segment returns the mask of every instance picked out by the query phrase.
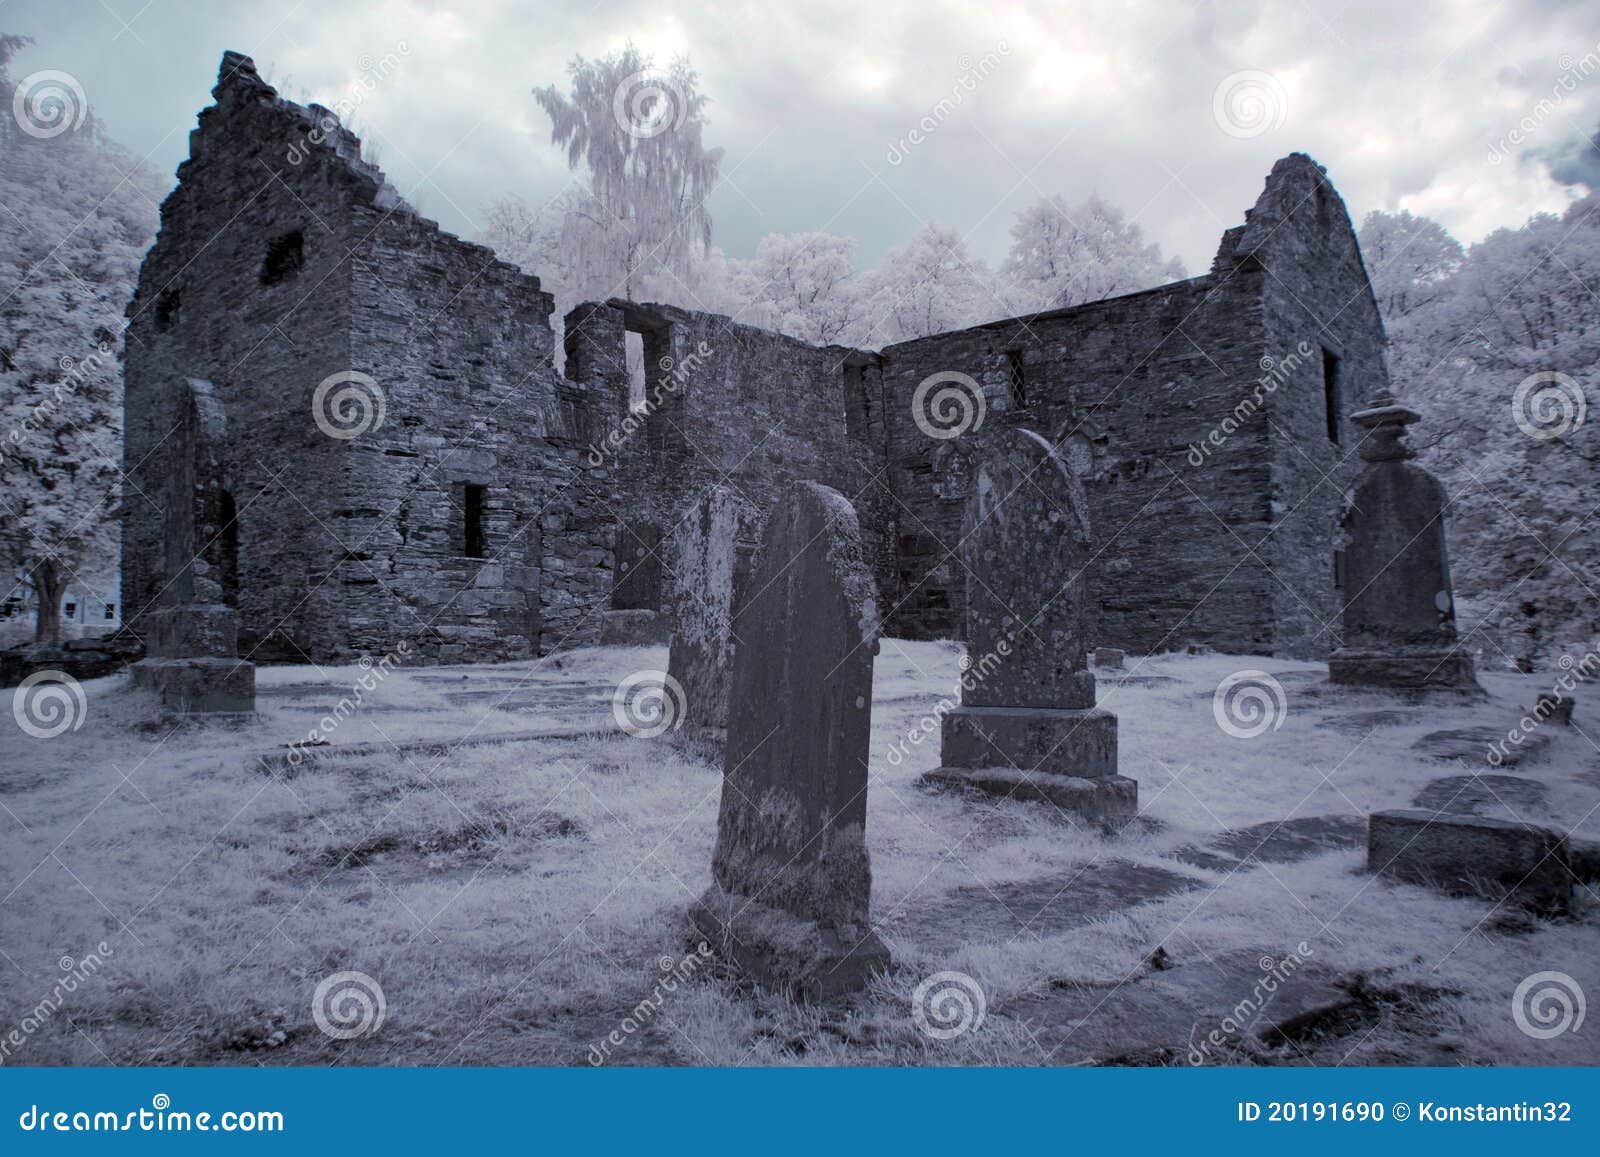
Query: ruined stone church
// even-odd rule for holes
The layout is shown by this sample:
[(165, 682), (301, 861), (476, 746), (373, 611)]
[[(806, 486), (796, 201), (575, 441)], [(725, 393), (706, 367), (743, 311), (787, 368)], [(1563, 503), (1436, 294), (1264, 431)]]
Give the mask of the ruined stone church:
[[(243, 55), (228, 53), (141, 271), (125, 342), (124, 620), (136, 632), (174, 579), (162, 543), (167, 508), (194, 509), (201, 569), (240, 616), (240, 654), (264, 661), (334, 661), (385, 650), (404, 637), (430, 662), (509, 659), (597, 642), (609, 611), (661, 611), (667, 546), (709, 486), (722, 485), (762, 511), (794, 480), (824, 482), (855, 503), (889, 635), (960, 638), (966, 595), (958, 542), (974, 441), (1020, 424), (1052, 439), (1082, 478), (1096, 538), (1087, 586), (1101, 643), (1147, 652), (1201, 643), (1233, 652), (1323, 657), (1339, 643), (1339, 510), (1355, 468), (1348, 415), (1387, 386), (1382, 325), (1344, 204), (1320, 166), (1300, 153), (1279, 160), (1243, 224), (1228, 230), (1204, 275), (1118, 298), (994, 322), (872, 350), (819, 347), (715, 315), (618, 299), (581, 305), (564, 319), (565, 373), (556, 369), (551, 297), (534, 277), (427, 221), (401, 199), (329, 110), (283, 100)], [(960, 375), (981, 390), (982, 423), (956, 439), (931, 435), (915, 409), (934, 375)], [(174, 468), (196, 448), (173, 436), (198, 394), (218, 411), (215, 433), (193, 471)], [(624, 355), (630, 331), (641, 339), (655, 400), (641, 412)]]

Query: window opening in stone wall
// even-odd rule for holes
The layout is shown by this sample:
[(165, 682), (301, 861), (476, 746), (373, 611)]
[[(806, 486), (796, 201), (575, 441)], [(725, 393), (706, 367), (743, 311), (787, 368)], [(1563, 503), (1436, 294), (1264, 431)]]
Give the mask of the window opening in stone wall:
[(219, 558), (219, 579), (224, 605), (237, 607), (238, 603), (238, 584), (239, 530), (236, 504), (231, 492), (224, 490), (219, 493), (217, 514), (222, 523), (218, 536)]
[(624, 349), (629, 385), (629, 409), (636, 413), (645, 407), (647, 396), (647, 376), (645, 362), (644, 340), (642, 332), (630, 329), (625, 332), (625, 342)]
[(485, 486), (468, 484), (463, 487), (464, 556), (474, 558), (487, 558), (487, 545), (484, 526), (484, 512)]
[(870, 399), (866, 384), (865, 365), (846, 363), (842, 369), (842, 390), (846, 431), (849, 438), (868, 439), (871, 420)]
[(179, 289), (169, 289), (158, 296), (155, 309), (155, 325), (158, 330), (163, 331), (170, 329), (178, 321), (181, 302), (181, 297)]
[(1011, 350), (1006, 352), (1006, 356), (1008, 367), (1011, 398), (1015, 408), (1025, 408), (1028, 404), (1026, 382), (1023, 361), (1023, 354), (1021, 350)]
[(1327, 433), (1330, 441), (1337, 444), (1341, 441), (1341, 425), (1342, 407), (1339, 357), (1326, 349), (1322, 350), (1322, 360), (1323, 384), (1324, 389)]
[(267, 285), (279, 283), (297, 274), (304, 264), (304, 240), (302, 231), (296, 230), (269, 242), (261, 271), (261, 283)]

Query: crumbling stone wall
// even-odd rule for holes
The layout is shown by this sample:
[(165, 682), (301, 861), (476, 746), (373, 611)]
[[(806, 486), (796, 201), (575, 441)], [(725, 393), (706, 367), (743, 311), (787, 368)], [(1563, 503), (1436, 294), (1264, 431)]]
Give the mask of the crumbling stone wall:
[[(899, 589), (889, 620), (889, 632), (914, 637), (961, 637), (966, 579), (957, 549), (972, 441), (1012, 424), (1027, 425), (1060, 444), (1083, 478), (1097, 540), (1090, 587), (1099, 612), (1097, 642), (1146, 652), (1201, 642), (1231, 651), (1323, 657), (1336, 643), (1339, 606), (1333, 563), (1338, 507), (1353, 470), (1347, 432), (1339, 446), (1328, 437), (1323, 388), (1324, 347), (1336, 357), (1343, 395), (1336, 408), (1338, 427), (1383, 374), (1383, 333), (1347, 214), (1319, 165), (1297, 154), (1278, 163), (1245, 226), (1227, 233), (1207, 275), (1144, 292), (890, 346), (881, 351), (896, 493), (904, 504), (898, 541)], [(983, 427), (950, 442), (931, 438), (913, 420), (914, 391), (927, 376), (951, 370), (977, 380), (987, 405)]]
[[(861, 514), (866, 553), (885, 595), (894, 589), (893, 503), (885, 463), (882, 409), (873, 355), (837, 347), (817, 347), (714, 314), (615, 300), (578, 306), (566, 318), (567, 373), (597, 398), (608, 398), (609, 415), (587, 458), (610, 472), (614, 496), (613, 523), (619, 560), (658, 576), (675, 530), (695, 517), (701, 499), (717, 484), (725, 487), (758, 510), (769, 512), (791, 481), (818, 481), (848, 496)], [(626, 332), (642, 334), (646, 368), (645, 411), (635, 413), (625, 355)], [(634, 581), (625, 577), (619, 587), (629, 607), (644, 602)]]
[[(155, 482), (170, 465), (163, 453), (186, 379), (206, 379), (229, 420), (219, 471), (233, 507), (242, 654), (259, 658), (333, 660), (387, 649), (406, 637), (424, 660), (514, 658), (598, 639), (599, 613), (609, 589), (610, 529), (581, 448), (589, 441), (591, 397), (552, 368), (551, 300), (535, 279), (418, 216), (360, 155), (360, 143), (325, 110), (286, 102), (258, 76), (248, 57), (226, 55), (211, 107), (202, 113), (131, 306), (126, 373), (128, 499), (124, 516), (124, 578), (130, 626), (137, 630), (159, 591), (161, 520)], [(369, 376), (382, 403), (367, 389), (359, 434), (339, 438), (317, 423), (313, 401), (331, 375)]]
[[(566, 318), (567, 378), (553, 369), (552, 300), (537, 281), (416, 214), (360, 155), (360, 142), (326, 110), (282, 100), (243, 55), (227, 54), (129, 308), (123, 533), (125, 622), (136, 631), (162, 594), (163, 479), (175, 473), (170, 438), (195, 381), (221, 411), (225, 431), (193, 467), (207, 531), (196, 564), (239, 611), (241, 655), (260, 660), (335, 660), (386, 649), (405, 637), (424, 661), (514, 658), (597, 641), (604, 610), (661, 607), (673, 534), (715, 485), (768, 512), (792, 481), (819, 481), (853, 501), (889, 631), (914, 637), (960, 637), (966, 578), (959, 564), (960, 522), (976, 440), (1016, 424), (1056, 442), (1083, 481), (1097, 538), (1090, 580), (1098, 642), (1145, 652), (1199, 642), (1234, 651), (1323, 656), (1338, 643), (1337, 514), (1355, 462), (1347, 414), (1385, 384), (1382, 329), (1346, 210), (1320, 167), (1300, 154), (1279, 161), (1244, 225), (1227, 232), (1209, 273), (1155, 290), (892, 345), (880, 353), (810, 345), (715, 315), (617, 300), (582, 305)], [(914, 420), (913, 397), (930, 374), (968, 374), (984, 395), (985, 425), (950, 441), (932, 437)], [(354, 437), (330, 433), (313, 412), (318, 387), (337, 374), (371, 380), (370, 413)], [(627, 332), (641, 334), (648, 377), (642, 398), (629, 385)]]

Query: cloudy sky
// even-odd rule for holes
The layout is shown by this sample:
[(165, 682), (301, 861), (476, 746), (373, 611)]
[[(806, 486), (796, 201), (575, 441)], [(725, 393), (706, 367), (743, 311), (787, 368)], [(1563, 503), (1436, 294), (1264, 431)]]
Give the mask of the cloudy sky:
[(1600, 122), (1600, 30), (1592, 0), (1492, 3), (1485, 0), (1138, 2), (941, 3), (936, 0), (584, 3), (580, 0), (371, 0), (333, 4), (309, 0), (0, 0), (0, 32), (28, 33), (38, 42), (13, 63), (14, 80), (48, 68), (72, 74), (111, 133), (165, 174), (181, 160), (225, 48), (252, 54), (262, 72), (292, 98), (358, 102), (353, 119), (400, 190), (449, 229), (471, 235), (495, 195), (551, 198), (571, 179), (530, 89), (561, 80), (571, 55), (600, 56), (631, 40), (661, 63), (688, 53), (712, 101), (707, 142), (726, 148), (725, 179), (711, 201), (720, 246), (746, 257), (762, 233), (820, 229), (857, 236), (866, 265), (931, 219), (961, 229), (979, 256), (998, 261), (1015, 211), (1044, 194), (1101, 195), (1119, 205), (1195, 274), (1206, 269), (1222, 229), (1240, 220), (1275, 157), (1305, 150), (1326, 166), (1357, 218), (1373, 207), (1431, 214), (1466, 241), (1540, 211), (1560, 211), (1600, 169), (1586, 142)]

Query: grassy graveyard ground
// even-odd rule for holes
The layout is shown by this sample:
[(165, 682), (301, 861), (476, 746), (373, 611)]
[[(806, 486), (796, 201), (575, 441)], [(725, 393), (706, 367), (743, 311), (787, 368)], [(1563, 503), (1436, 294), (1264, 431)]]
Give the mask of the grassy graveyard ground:
[[(1418, 756), (1410, 745), (1429, 730), (1517, 720), (1541, 682), (1486, 674), (1489, 702), (1410, 707), (1374, 693), (1329, 691), (1316, 664), (1215, 655), (1130, 658), (1124, 677), (1102, 679), (1102, 704), (1119, 714), (1122, 772), (1140, 781), (1142, 820), (1115, 839), (1074, 825), (1044, 805), (928, 793), (915, 780), (938, 762), (937, 734), (906, 740), (959, 677), (955, 645), (885, 640), (876, 668), (868, 837), (874, 865), (874, 913), (898, 966), (848, 1008), (807, 1008), (741, 988), (715, 965), (693, 959), (683, 912), (708, 882), (721, 772), (656, 740), (621, 735), (611, 717), (610, 690), (629, 672), (665, 666), (665, 649), (597, 648), (521, 665), (394, 670), (328, 737), (333, 744), (380, 743), (385, 753), (266, 775), (253, 757), (316, 728), (363, 670), (286, 667), (260, 670), (260, 720), (242, 729), (164, 731), (143, 726), (152, 708), (118, 676), (91, 683), (83, 728), (43, 741), (11, 732), (1, 762), (0, 1042), (17, 1029), (4, 1063), (583, 1064), (613, 1030), (610, 1064), (1069, 1064), (1107, 1057), (1067, 1031), (1041, 1037), (1026, 1010), (1056, 991), (1117, 993), (1149, 976), (1152, 952), (1179, 966), (1245, 952), (1278, 958), (1300, 951), (1366, 996), (1357, 1010), (1272, 1045), (1249, 1039), (1208, 1054), (1212, 1062), (1286, 1064), (1600, 1064), (1596, 1033), (1533, 1039), (1515, 1026), (1511, 993), (1531, 973), (1560, 970), (1600, 994), (1600, 900), (1586, 890), (1567, 920), (1511, 920), (1487, 902), (1377, 881), (1362, 873), (1363, 850), (1347, 839), (1302, 858), (1244, 866), (1185, 852), (1247, 825), (1405, 806), (1427, 781), (1466, 770)], [(1600, 837), (1600, 752), (1582, 732), (1588, 707), (1580, 702), (1576, 729), (1555, 729), (1545, 756), (1511, 773), (1547, 784), (1547, 801), (1515, 810), (1524, 818)], [(1271, 671), (1287, 694), (1282, 726), (1250, 740), (1228, 736), (1213, 720), (1212, 690), (1242, 668)], [(909, 1011), (918, 982), (939, 971), (965, 972), (981, 987), (988, 1010), (981, 1027), (945, 1041), (920, 1032)], [(324, 977), (349, 969), (380, 982), (386, 1014), (372, 1034), (333, 1041), (314, 1025), (312, 992)], [(580, 737), (465, 748), (443, 755), (404, 750), (407, 740), (544, 728), (586, 731)], [(64, 958), (80, 961), (105, 942), (104, 964), (41, 1019), (35, 1010), (57, 987)], [(1387, 707), (1403, 713), (1367, 730), (1361, 714)], [(693, 975), (663, 990), (663, 966)]]

